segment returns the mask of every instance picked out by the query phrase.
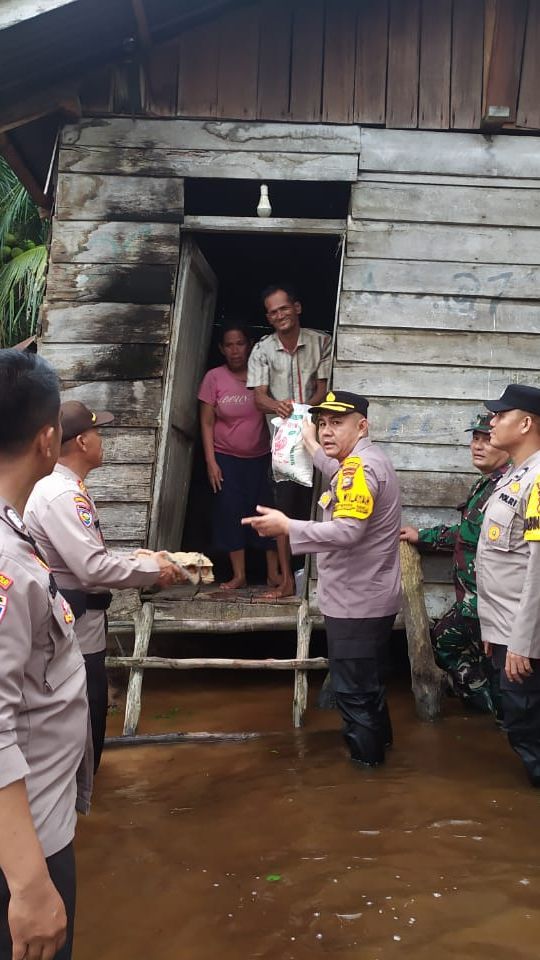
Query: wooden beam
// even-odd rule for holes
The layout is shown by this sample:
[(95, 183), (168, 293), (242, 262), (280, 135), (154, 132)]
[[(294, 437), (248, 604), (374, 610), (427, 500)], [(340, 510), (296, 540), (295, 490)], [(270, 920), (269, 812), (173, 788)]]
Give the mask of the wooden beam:
[(51, 202), (44, 192), (35, 178), (26, 165), (15, 147), (11, 142), (6, 134), (0, 132), (0, 153), (4, 158), (37, 205), (48, 213), (50, 213), (51, 207)]
[(55, 112), (61, 113), (66, 120), (77, 121), (81, 115), (81, 108), (78, 93), (78, 88), (71, 84), (64, 83), (52, 86), (30, 97), (15, 102), (11, 108), (4, 108), (0, 116), (0, 132), (5, 132)]
[(146, 50), (152, 45), (152, 38), (149, 27), (145, 9), (144, 8), (143, 0), (131, 0), (132, 7), (137, 27), (137, 31), (142, 48)]
[(527, 0), (496, 0), (489, 8), (490, 16), (486, 23), (485, 39), (484, 70), (485, 78), (482, 123), (497, 122), (515, 122), (521, 73), (527, 12)]

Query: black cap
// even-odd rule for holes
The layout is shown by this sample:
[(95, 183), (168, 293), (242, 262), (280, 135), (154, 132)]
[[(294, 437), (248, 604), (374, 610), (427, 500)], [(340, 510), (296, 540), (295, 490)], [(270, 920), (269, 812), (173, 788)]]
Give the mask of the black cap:
[(477, 432), (486, 434), (490, 434), (490, 425), (492, 417), (491, 413), (486, 414), (478, 414), (475, 422), (463, 432)]
[(80, 401), (67, 401), (60, 406), (60, 416), (62, 427), (62, 443), (65, 443), (77, 436), (91, 429), (110, 423), (114, 420), (114, 415), (107, 411), (93, 412)]
[(369, 404), (368, 399), (360, 395), (351, 392), (335, 390), (328, 393), (324, 401), (317, 405), (309, 408), (309, 413), (314, 414), (326, 412), (331, 412), (339, 414), (345, 414), (358, 413), (366, 417)]
[(485, 406), (490, 410), (496, 413), (517, 409), (529, 413), (540, 415), (540, 389), (535, 387), (522, 384), (511, 384), (507, 386), (502, 395), (498, 400), (489, 400), (485, 401)]

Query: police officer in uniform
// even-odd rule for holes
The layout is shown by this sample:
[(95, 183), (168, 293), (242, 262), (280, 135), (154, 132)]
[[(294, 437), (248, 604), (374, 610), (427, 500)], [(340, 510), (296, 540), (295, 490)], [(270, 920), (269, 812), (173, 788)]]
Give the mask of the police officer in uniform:
[(328, 486), (318, 502), (324, 514), (322, 522), (293, 520), (276, 510), (258, 506), (259, 517), (245, 518), (262, 536), (289, 535), (293, 553), (318, 553), (318, 605), (325, 618), (331, 679), (337, 705), (344, 722), (343, 732), (353, 761), (372, 767), (385, 761), (385, 748), (392, 743), (392, 731), (383, 682), (383, 668), (386, 649), (400, 601), (399, 537), (401, 508), (397, 476), (386, 454), (369, 440), (367, 414), (369, 401), (361, 395), (337, 390), (327, 394), (325, 400), (310, 409), (316, 420), (319, 442), (316, 438), (316, 424), (304, 423), (304, 442)]
[(478, 611), (486, 654), (492, 654), (494, 665), (500, 672), (503, 724), (511, 746), (523, 762), (533, 786), (540, 786), (540, 389), (531, 386), (511, 384), (507, 387), (499, 400), (486, 401), (487, 408), (492, 411), (491, 430), (491, 445), (509, 452), (514, 465), (500, 480), (486, 505), (477, 554)]
[[(72, 844), (76, 824), (77, 773), (87, 744), (88, 716), (84, 663), (73, 629), (74, 616), (67, 601), (61, 595), (45, 559), (21, 520), (26, 501), (33, 484), (52, 471), (60, 449), (59, 386), (53, 370), (39, 356), (14, 350), (0, 350), (0, 610), (0, 960), (70, 960), (75, 900), (75, 871)], [(92, 765), (82, 780), (78, 808), (88, 811)]]
[(162, 553), (152, 553), (142, 556), (130, 556), (109, 552), (104, 542), (95, 504), (85, 484), (88, 473), (102, 464), (103, 454), (99, 427), (113, 421), (113, 415), (107, 412), (93, 412), (80, 401), (68, 401), (61, 405), (61, 420), (63, 432), (59, 461), (52, 474), (37, 483), (28, 501), (24, 518), (29, 529), (47, 556), (61, 592), (71, 604), (76, 617), (75, 629), (85, 661), (94, 749), (94, 772), (98, 769), (105, 735), (108, 695), (105, 665), (106, 631), (106, 611), (112, 599), (111, 588), (143, 587), (155, 584), (165, 586), (183, 579), (179, 569)]

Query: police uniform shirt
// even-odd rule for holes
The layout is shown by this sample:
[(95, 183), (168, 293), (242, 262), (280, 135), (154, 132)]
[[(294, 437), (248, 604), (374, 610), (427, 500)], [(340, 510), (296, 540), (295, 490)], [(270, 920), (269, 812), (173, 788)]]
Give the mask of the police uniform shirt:
[(540, 658), (540, 453), (539, 450), (518, 467), (513, 467), (502, 477), (485, 507), (476, 560), (478, 595), (478, 608), (483, 641), (504, 645), (512, 652), (526, 657)]
[[(94, 502), (82, 480), (66, 466), (58, 464), (52, 474), (37, 483), (27, 503), (24, 518), (30, 531), (47, 557), (60, 588), (81, 590), (90, 593), (99, 593), (111, 588), (144, 587), (155, 583), (159, 575), (159, 566), (153, 558), (124, 556), (116, 553), (109, 553), (104, 543)], [(75, 628), (83, 654), (97, 653), (105, 648), (105, 618), (102, 610), (89, 610), (77, 619)]]
[(74, 618), (70, 606), (50, 582), (50, 571), (29, 542), (19, 535), (26, 532), (23, 522), (14, 509), (0, 497), (0, 788), (25, 778), (32, 819), (46, 858), (60, 851), (73, 839), (76, 819), (76, 775), (87, 744), (88, 710), (84, 662), (73, 629)]
[(398, 479), (390, 461), (384, 452), (366, 437), (358, 442), (349, 456), (342, 463), (327, 457), (320, 448), (314, 456), (314, 464), (322, 473), (329, 486), (323, 493), (319, 502), (323, 512), (322, 522), (291, 520), (288, 529), (293, 554), (317, 553), (318, 587), (318, 603), (322, 614), (335, 618), (369, 618), (390, 616), (398, 612), (400, 605), (400, 580), (399, 541), (401, 510)]

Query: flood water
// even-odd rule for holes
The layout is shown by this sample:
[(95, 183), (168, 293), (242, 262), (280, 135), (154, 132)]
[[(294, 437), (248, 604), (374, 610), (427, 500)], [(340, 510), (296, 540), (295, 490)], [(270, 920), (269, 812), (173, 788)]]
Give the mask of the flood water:
[[(141, 732), (194, 731), (260, 731), (268, 734), (252, 742), (124, 748), (106, 751), (98, 777), (92, 814), (79, 822), (77, 844), (79, 888), (75, 957), (79, 960), (248, 960), (312, 960), (319, 956), (373, 960), (534, 959), (540, 955), (540, 872), (538, 864), (540, 793), (530, 788), (502, 733), (485, 717), (467, 715), (456, 701), (446, 701), (444, 719), (433, 726), (416, 721), (413, 701), (403, 678), (389, 684), (389, 698), (396, 741), (384, 767), (365, 771), (350, 765), (340, 738), (338, 714), (310, 707), (305, 728), (297, 733), (291, 729), (292, 675), (218, 672), (164, 673), (147, 671), (144, 682)], [(109, 723), (109, 733), (121, 732), (121, 715)]]

